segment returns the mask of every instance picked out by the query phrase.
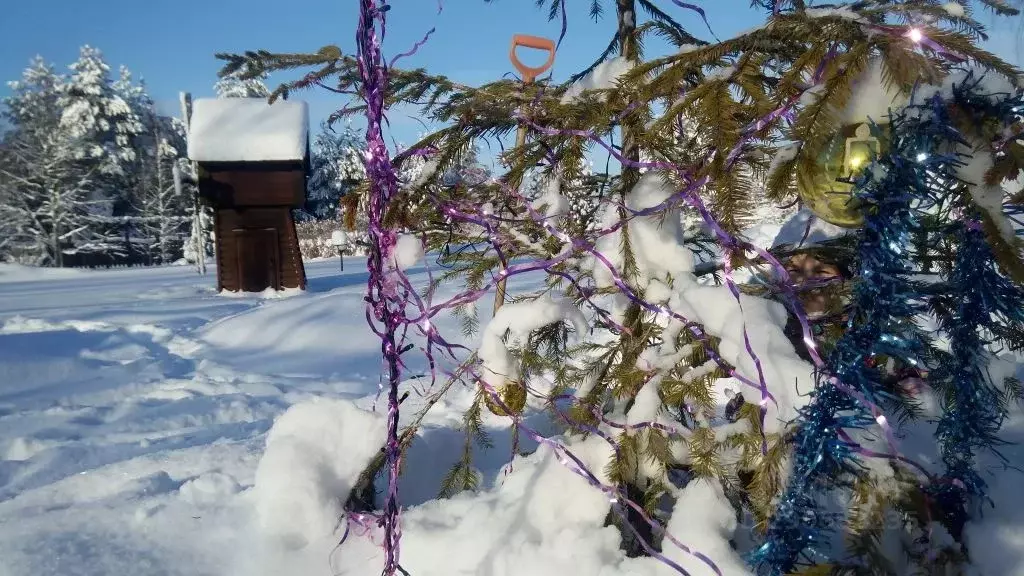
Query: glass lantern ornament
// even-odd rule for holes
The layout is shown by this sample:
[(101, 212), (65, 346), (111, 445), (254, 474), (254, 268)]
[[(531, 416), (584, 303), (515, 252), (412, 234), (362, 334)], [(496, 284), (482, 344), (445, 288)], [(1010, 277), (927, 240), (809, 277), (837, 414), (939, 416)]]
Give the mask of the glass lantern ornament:
[(863, 225), (860, 211), (852, 200), (853, 182), (874, 158), (886, 152), (889, 136), (888, 119), (891, 111), (904, 108), (909, 101), (910, 87), (892, 81), (899, 74), (886, 73), (886, 64), (879, 55), (868, 59), (851, 82), (850, 97), (841, 108), (836, 110), (841, 128), (829, 142), (822, 147), (812, 174), (801, 174), (799, 182), (800, 194), (803, 204), (821, 219), (838, 226), (848, 228), (858, 228)]
[(854, 137), (845, 139), (845, 151), (843, 165), (843, 178), (851, 181), (857, 177), (864, 168), (880, 154), (880, 140), (872, 135), (868, 124), (861, 124), (856, 127)]
[[(843, 126), (837, 135), (824, 147), (818, 160), (822, 170), (809, 185), (802, 186), (800, 194), (804, 205), (819, 218), (834, 225), (846, 228), (859, 228), (862, 224), (862, 217), (852, 197), (853, 182), (868, 165), (884, 151), (885, 140), (876, 136), (868, 122)], [(878, 133), (884, 132), (885, 125), (878, 125)]]

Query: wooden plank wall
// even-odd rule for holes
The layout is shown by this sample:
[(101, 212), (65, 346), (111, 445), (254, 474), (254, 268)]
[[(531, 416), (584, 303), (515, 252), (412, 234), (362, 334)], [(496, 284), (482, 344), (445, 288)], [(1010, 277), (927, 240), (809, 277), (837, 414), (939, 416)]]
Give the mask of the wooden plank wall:
[(290, 274), (294, 275), (299, 280), (297, 286), (304, 290), (306, 289), (307, 281), (306, 277), (294, 219), (291, 216), (290, 210), (287, 214), (287, 228), (281, 231), (280, 237), (282, 245), (280, 250), (283, 268), (291, 267)]
[(235, 219), (232, 214), (233, 210), (217, 209), (215, 219), (215, 255), (217, 264), (218, 290), (238, 291), (240, 283), (238, 272), (237, 249), (235, 243), (235, 237), (232, 231), (233, 227), (224, 223), (231, 220), (233, 225)]
[(240, 281), (238, 273), (238, 265), (235, 229), (275, 228), (279, 231), (280, 277), (282, 285), (276, 288), (306, 288), (306, 280), (295, 228), (289, 208), (283, 207), (263, 208), (257, 207), (236, 209), (224, 208), (217, 210), (216, 225), (217, 243), (218, 283), (220, 289), (234, 291), (239, 289)]
[(251, 169), (239, 170), (228, 171), (208, 171), (200, 184), (205, 196), (218, 206), (223, 207), (250, 206), (284, 206), (301, 207), (305, 200), (305, 174), (300, 170), (279, 170), (275, 171)]

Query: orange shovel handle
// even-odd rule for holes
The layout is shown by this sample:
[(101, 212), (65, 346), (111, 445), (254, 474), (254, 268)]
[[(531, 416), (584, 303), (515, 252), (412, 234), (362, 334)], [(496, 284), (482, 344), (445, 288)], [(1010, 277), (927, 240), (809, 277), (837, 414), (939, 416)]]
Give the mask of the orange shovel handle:
[[(517, 34), (513, 36), (510, 52), (510, 58), (513, 65), (520, 73), (524, 82), (528, 83), (533, 81), (536, 77), (542, 74), (550, 68), (554, 62), (556, 49), (555, 43), (551, 39), (521, 34)], [(546, 62), (540, 66), (536, 67), (525, 66), (518, 58), (516, 49), (520, 47), (526, 47), (540, 50), (544, 50), (548, 52), (548, 57)]]

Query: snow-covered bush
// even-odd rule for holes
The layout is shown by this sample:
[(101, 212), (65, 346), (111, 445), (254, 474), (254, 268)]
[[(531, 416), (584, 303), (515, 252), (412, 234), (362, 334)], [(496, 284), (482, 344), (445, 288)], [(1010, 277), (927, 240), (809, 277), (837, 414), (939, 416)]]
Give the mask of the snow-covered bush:
[[(308, 220), (296, 222), (296, 229), (303, 260), (338, 257), (338, 247), (332, 243), (332, 236), (336, 230), (343, 229), (341, 222), (330, 220)], [(352, 231), (346, 231), (348, 243), (343, 248), (342, 253), (347, 256), (365, 255), (366, 232)]]

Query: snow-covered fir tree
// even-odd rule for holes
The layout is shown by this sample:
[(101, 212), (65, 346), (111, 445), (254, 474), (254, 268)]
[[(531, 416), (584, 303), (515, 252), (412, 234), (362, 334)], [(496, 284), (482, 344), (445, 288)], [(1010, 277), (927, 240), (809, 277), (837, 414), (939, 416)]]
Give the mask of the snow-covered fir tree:
[(137, 192), (134, 196), (132, 208), (135, 214), (128, 220), (140, 236), (150, 260), (155, 263), (167, 264), (181, 257), (189, 238), (188, 226), (192, 219), (190, 214), (192, 202), (184, 187), (175, 184), (174, 166), (182, 162), (185, 152), (185, 134), (181, 120), (159, 114), (151, 102), (149, 108), (141, 110), (146, 136), (140, 149), (136, 173)]
[(361, 138), (357, 131), (350, 125), (331, 127), (326, 122), (321, 124), (320, 130), (312, 144), (310, 152), (311, 159), (310, 174), (307, 183), (307, 194), (306, 203), (302, 211), (304, 217), (320, 220), (338, 219), (342, 197), (347, 193), (353, 191), (354, 187), (366, 177), (361, 156)]
[[(677, 573), (708, 573), (709, 554), (721, 574), (948, 574), (965, 572), (971, 546), (949, 518), (966, 515), (963, 492), (943, 501), (928, 495), (949, 491), (935, 470), (922, 474), (886, 445), (918, 414), (919, 401), (907, 380), (920, 377), (939, 354), (917, 324), (929, 298), (911, 292), (933, 242), (949, 243), (953, 233), (970, 236), (979, 254), (982, 235), (999, 256), (1001, 280), (1020, 272), (1020, 244), (1004, 230), (1002, 180), (1016, 176), (1024, 163), (1019, 133), (1020, 71), (977, 46), (985, 31), (974, 10), (1016, 13), (1002, 0), (952, 2), (868, 1), (825, 6), (796, 0), (756, 0), (767, 22), (729, 38), (698, 38), (656, 2), (642, 0), (593, 1), (593, 15), (614, 14), (616, 24), (606, 51), (569, 83), (500, 81), (474, 88), (420, 71), (388, 69), (387, 104), (424, 104), (424, 116), (443, 126), (412, 147), (430, 152), (425, 175), (395, 197), (384, 224), (424, 235), (446, 269), (438, 282), (458, 279), (466, 289), (456, 311), (481, 344), (459, 369), (480, 393), (465, 415), (466, 448), (444, 483), (444, 494), (481, 488), (473, 458), (487, 443), (482, 410), (506, 417), (514, 434), (539, 406), (550, 409), (566, 435), (545, 443), (588, 454), (598, 462), (558, 458), (596, 488), (594, 505), (620, 532), (624, 556), (669, 556)], [(765, 201), (786, 205), (798, 199), (825, 219), (848, 220), (847, 262), (858, 277), (836, 275), (838, 311), (808, 321), (801, 300), (803, 291), (820, 287), (813, 280), (794, 285), (789, 247), (771, 254), (747, 240)], [(610, 140), (620, 165), (591, 235), (567, 235), (563, 183), (582, 178), (588, 150)], [(513, 133), (526, 123), (528, 142), (504, 153), (508, 171), (495, 181), (469, 181), (452, 176), (481, 140)], [(479, 316), (473, 298), (505, 280), (513, 261), (549, 274), (544, 289), (514, 295), (492, 318)], [(336, 71), (332, 89), (359, 95), (367, 64), (330, 47), (300, 59), (317, 70)], [(936, 185), (980, 211), (977, 218), (947, 211), (940, 223), (918, 224), (906, 194), (933, 193)], [(702, 269), (681, 222), (695, 215), (718, 245), (715, 260)], [(227, 71), (252, 63), (259, 71), (293, 69), (296, 56), (252, 52), (228, 57)], [(915, 88), (936, 97), (906, 114), (902, 131), (886, 142), (887, 108), (902, 109)], [(949, 85), (967, 79), (964, 62), (997, 78), (980, 93)], [(942, 183), (921, 167), (914, 146), (936, 143)], [(543, 161), (546, 165), (536, 198), (522, 198), (521, 183)], [(707, 548), (687, 550), (667, 537), (663, 527), (696, 535)], [(400, 216), (417, 188), (434, 202), (411, 218)], [(645, 56), (642, 48), (654, 34), (673, 45), (668, 54)], [(967, 393), (949, 393), (942, 410), (974, 409)], [(751, 264), (768, 271), (744, 286), (736, 269)], [(1005, 406), (989, 406), (985, 434), (998, 429)], [(959, 345), (979, 353), (973, 327), (961, 330)], [(978, 300), (953, 311), (960, 318), (985, 306)], [(926, 248), (909, 252), (911, 224)], [(565, 3), (543, 0), (553, 18)], [(938, 125), (926, 123), (940, 114), (960, 119)], [(785, 331), (790, 319), (801, 325), (795, 338)], [(950, 244), (941, 267), (955, 267)], [(888, 513), (901, 517), (896, 526), (881, 522)], [(857, 143), (875, 151), (857, 158)], [(434, 325), (411, 327), (429, 337)], [(1004, 404), (1017, 399), (1007, 384)], [(1024, 346), (1020, 330), (1007, 339)]]
[[(131, 169), (137, 158), (137, 139), (144, 131), (139, 113), (125, 97), (138, 97), (132, 90), (123, 95), (118, 88), (129, 89), (116, 83), (110, 79), (110, 69), (99, 50), (90, 46), (83, 46), (80, 51), (79, 59), (69, 66), (71, 73), (64, 85), (58, 105), (61, 109), (61, 126), (66, 136), (72, 142), (79, 160), (86, 165), (95, 165), (99, 174), (99, 185), (92, 199), (92, 210), (98, 221), (91, 229), (96, 237), (91, 244), (77, 248), (75, 252), (121, 252), (129, 255), (133, 253), (131, 227), (118, 220), (129, 214)], [(108, 219), (105, 226), (99, 223), (104, 218)]]
[(58, 74), (41, 58), (34, 59), (19, 81), (11, 83), (12, 95), (4, 100), (3, 119), (11, 128), (3, 135), (4, 153), (10, 157), (1, 168), (5, 174), (5, 191), (0, 197), (0, 213), (4, 214), (5, 228), (12, 231), (0, 254), (4, 258), (52, 266), (72, 265), (169, 262), (180, 257), (182, 249), (182, 221), (187, 218), (188, 204), (176, 198), (170, 164), (185, 154), (182, 124), (158, 113), (142, 82), (135, 83), (129, 70), (122, 68), (116, 81), (110, 78), (109, 69), (98, 50), (86, 46), (66, 77)]
[(264, 98), (269, 97), (270, 93), (265, 83), (268, 74), (264, 73), (253, 77), (242, 78), (245, 72), (228, 74), (218, 79), (214, 86), (214, 91), (218, 98)]
[(8, 240), (4, 252), (8, 258), (31, 264), (62, 266), (66, 252), (89, 246), (95, 239), (93, 232), (99, 216), (110, 206), (103, 200), (98, 164), (88, 165), (80, 161), (81, 141), (67, 137), (60, 102), (66, 92), (63, 78), (40, 57), (36, 57), (24, 72), (21, 80), (9, 83), (13, 94), (4, 100), (4, 115), (13, 127), (3, 138), (7, 161), (0, 168), (4, 172), (7, 190), (0, 200), (0, 217), (13, 234)]
[[(194, 197), (196, 180), (194, 174), (193, 163), (185, 160), (179, 160), (172, 168), (176, 173), (174, 182), (181, 189), (176, 191), (176, 196), (189, 198), (187, 213), (189, 221), (187, 239), (183, 248), (182, 256), (187, 263), (194, 264), (199, 264), (214, 256), (215, 252), (215, 234), (214, 225), (215, 221), (213, 209), (201, 202), (197, 207), (195, 202), (191, 201)], [(205, 269), (205, 265), (199, 265), (200, 272)]]
[(61, 109), (61, 126), (72, 141), (80, 158), (96, 162), (103, 173), (119, 173), (125, 164), (135, 159), (134, 138), (144, 131), (138, 114), (119, 92), (110, 79), (110, 68), (103, 58), (101, 51), (90, 46), (83, 46), (80, 51), (79, 59), (70, 65), (71, 74), (62, 86), (61, 96), (58, 104)]

